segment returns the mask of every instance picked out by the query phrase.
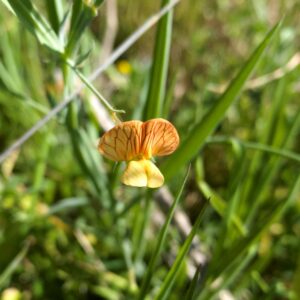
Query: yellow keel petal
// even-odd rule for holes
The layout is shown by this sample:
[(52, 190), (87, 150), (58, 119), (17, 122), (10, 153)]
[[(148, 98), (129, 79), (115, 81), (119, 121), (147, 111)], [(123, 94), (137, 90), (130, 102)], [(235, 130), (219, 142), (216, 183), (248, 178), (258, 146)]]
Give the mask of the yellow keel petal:
[(145, 172), (144, 165), (140, 162), (142, 161), (131, 161), (128, 163), (122, 178), (122, 182), (127, 185), (132, 186), (142, 187), (147, 186), (147, 176)]
[(147, 186), (151, 188), (157, 188), (163, 185), (164, 181), (164, 178), (162, 174), (155, 164), (153, 163), (149, 160), (144, 160), (144, 166), (147, 177)]
[(163, 185), (164, 181), (164, 178), (159, 169), (149, 160), (140, 160), (138, 161), (130, 161), (127, 165), (126, 169), (122, 177), (122, 182), (127, 185), (132, 186), (142, 187), (146, 186), (152, 188), (157, 188)]

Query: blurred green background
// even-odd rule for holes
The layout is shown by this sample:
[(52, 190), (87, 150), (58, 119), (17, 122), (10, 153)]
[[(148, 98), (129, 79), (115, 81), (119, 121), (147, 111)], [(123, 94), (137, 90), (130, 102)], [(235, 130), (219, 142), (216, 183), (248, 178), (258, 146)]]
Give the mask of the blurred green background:
[[(18, 138), (78, 88), (82, 79), (91, 87), (83, 89), (66, 108), (62, 110), (25, 143), (22, 147), (10, 153), (0, 167), (0, 300), (31, 299), (300, 299), (300, 142), (300, 68), (300, 3), (296, 0), (262, 0), (258, 1), (228, 0), (180, 1), (175, 7), (173, 16), (169, 13), (159, 24), (148, 31), (92, 83), (87, 78), (95, 69), (108, 59), (114, 48), (119, 45), (149, 17), (169, 1), (69, 1), (39, 1), (1, 0), (0, 6), (0, 152), (4, 151)], [(91, 88), (92, 84), (114, 108), (127, 111), (117, 116), (124, 121), (160, 117), (170, 120), (178, 130), (181, 140), (180, 149), (169, 157), (157, 159), (157, 164), (166, 176), (166, 185), (158, 191), (124, 186), (119, 182), (124, 165), (117, 165), (101, 157), (97, 150), (97, 140), (113, 124), (115, 113), (101, 102)], [(267, 35), (282, 18), (282, 23)]]

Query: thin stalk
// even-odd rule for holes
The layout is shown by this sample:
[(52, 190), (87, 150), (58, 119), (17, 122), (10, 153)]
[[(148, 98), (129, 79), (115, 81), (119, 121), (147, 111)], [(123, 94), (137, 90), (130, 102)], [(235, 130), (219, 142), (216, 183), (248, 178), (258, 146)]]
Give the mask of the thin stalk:
[(146, 240), (145, 239), (145, 234), (147, 226), (149, 221), (150, 213), (152, 209), (152, 192), (146, 189), (145, 202), (143, 206), (141, 202), (139, 209), (137, 221), (135, 224), (135, 231), (133, 245), (134, 243), (134, 262), (136, 263), (140, 260), (141, 260), (144, 254)]
[(114, 109), (104, 97), (103, 95), (99, 93), (95, 87), (89, 82), (88, 78), (83, 75), (77, 68), (73, 66), (68, 62), (68, 64), (71, 68), (81, 80), (90, 90), (104, 105), (111, 113), (111, 114), (116, 113), (125, 113), (125, 111), (123, 110)]

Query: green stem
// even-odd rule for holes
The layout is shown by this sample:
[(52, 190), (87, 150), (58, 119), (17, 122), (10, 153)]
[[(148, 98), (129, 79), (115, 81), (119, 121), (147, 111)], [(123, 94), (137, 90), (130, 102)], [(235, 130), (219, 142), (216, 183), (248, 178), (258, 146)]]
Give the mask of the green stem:
[(117, 113), (125, 113), (125, 111), (123, 110), (119, 110), (112, 107), (109, 103), (104, 97), (103, 95), (99, 93), (96, 89), (82, 73), (71, 63), (67, 60), (66, 62), (68, 65), (75, 73), (81, 80), (90, 90), (104, 105), (112, 114)]

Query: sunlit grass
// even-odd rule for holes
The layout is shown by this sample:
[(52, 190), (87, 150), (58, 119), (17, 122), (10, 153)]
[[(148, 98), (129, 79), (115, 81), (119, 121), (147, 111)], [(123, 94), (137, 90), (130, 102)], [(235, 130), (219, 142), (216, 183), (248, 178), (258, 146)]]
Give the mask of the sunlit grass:
[[(23, 299), (212, 299), (223, 298), (226, 293), (238, 299), (299, 299), (299, 192), (300, 188), (299, 145), (300, 114), (297, 59), (289, 69), (284, 67), (297, 52), (298, 21), (295, 17), (299, 8), (295, 0), (279, 9), (272, 0), (273, 16), (264, 5), (246, 3), (241, 7), (231, 7), (226, 1), (204, 2), (196, 8), (192, 3), (182, 1), (162, 18), (155, 30), (147, 33), (96, 81), (90, 81), (89, 76), (101, 63), (100, 59), (102, 48), (115, 46), (153, 12), (153, 6), (119, 0), (119, 31), (112, 45), (103, 45), (102, 38), (112, 12), (100, 1), (73, 1), (73, 7), (68, 1), (47, 1), (42, 5), (36, 1), (7, 0), (1, 3), (0, 58), (0, 148), (2, 152), (54, 107), (72, 95), (72, 100), (19, 149), (12, 152), (1, 165), (0, 200), (0, 296), (6, 300), (10, 292)], [(179, 131), (181, 142), (179, 149), (167, 159), (161, 157), (155, 161), (165, 176), (165, 186), (159, 190), (122, 186), (120, 178), (125, 166), (105, 159), (97, 150), (98, 138), (119, 120), (139, 119), (144, 121), (156, 117), (168, 118)], [(278, 76), (254, 87), (246, 84), (251, 76), (258, 79), (275, 72)], [(161, 0), (161, 8), (173, 1)], [(285, 10), (285, 19), (281, 20), (281, 10)], [(82, 85), (80, 93), (73, 94)]]

